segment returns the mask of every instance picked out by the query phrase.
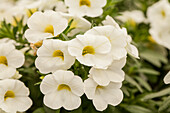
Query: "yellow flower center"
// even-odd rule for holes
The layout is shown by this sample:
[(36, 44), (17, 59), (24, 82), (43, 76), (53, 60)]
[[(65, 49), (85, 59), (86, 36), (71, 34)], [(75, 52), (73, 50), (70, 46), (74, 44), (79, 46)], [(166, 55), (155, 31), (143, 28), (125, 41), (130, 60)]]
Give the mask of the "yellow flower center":
[(164, 18), (165, 18), (166, 14), (164, 10), (162, 10), (161, 13), (163, 17)]
[(26, 13), (28, 17), (31, 17), (33, 13), (35, 13), (37, 10), (37, 8), (33, 8), (31, 9), (26, 9)]
[(53, 57), (58, 57), (62, 59), (63, 61), (64, 59), (64, 55), (62, 51), (60, 50), (55, 50), (53, 53)]
[(84, 56), (87, 54), (95, 54), (95, 51), (93, 47), (91, 46), (87, 46), (85, 47), (84, 48), (82, 54)]
[(81, 6), (85, 5), (89, 7), (91, 6), (90, 0), (80, 0), (79, 5)]
[(58, 91), (65, 90), (71, 91), (71, 89), (68, 85), (64, 84), (60, 84), (58, 87), (57, 91), (58, 89)]
[(99, 85), (95, 88), (97, 89), (101, 89), (105, 87)]
[(54, 35), (54, 29), (52, 25), (47, 25), (44, 32), (47, 33), (52, 33), (50, 34)]
[(135, 27), (136, 26), (136, 22), (132, 19), (129, 19), (128, 21), (131, 26)]
[[(77, 27), (77, 23), (74, 19), (71, 24), (70, 29), (75, 28)], [(68, 24), (72, 19), (71, 17), (68, 21)]]
[(3, 64), (7, 66), (8, 65), (7, 58), (4, 56), (0, 56), (0, 64)]
[(15, 96), (14, 92), (12, 91), (8, 91), (5, 93), (4, 100), (7, 100), (9, 98), (14, 98)]
[(34, 44), (35, 47), (41, 47), (43, 43), (42, 39), (41, 41), (39, 41), (35, 43)]

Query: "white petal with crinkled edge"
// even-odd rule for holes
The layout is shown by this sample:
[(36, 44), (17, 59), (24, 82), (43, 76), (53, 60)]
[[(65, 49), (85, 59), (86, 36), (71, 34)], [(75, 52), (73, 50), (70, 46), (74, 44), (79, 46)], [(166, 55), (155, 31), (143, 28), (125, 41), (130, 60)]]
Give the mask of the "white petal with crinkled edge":
[[(86, 34), (88, 35), (78, 35), (76, 39), (73, 40), (69, 43), (68, 50), (71, 55), (76, 57), (77, 60), (81, 63), (88, 66), (93, 66), (97, 68), (106, 68), (111, 64), (112, 60), (112, 56), (109, 54), (111, 49), (111, 45), (109, 40), (104, 36), (94, 35)], [(82, 53), (83, 53), (83, 49), (88, 46), (90, 46), (94, 48), (94, 53), (92, 54), (87, 54), (83, 56)]]
[[(52, 11), (48, 10), (43, 13), (44, 12), (36, 12), (29, 18), (27, 23), (29, 28), (30, 29), (26, 30), (25, 35), (26, 39), (31, 43), (35, 43), (39, 41), (43, 40), (47, 38), (55, 37), (64, 31), (68, 25), (68, 23), (67, 19), (63, 18), (59, 13)], [(46, 29), (49, 25), (53, 27), (54, 28), (48, 28), (51, 30), (49, 31), (54, 33), (50, 33), (46, 32)], [(54, 31), (51, 31), (52, 30)]]
[(93, 79), (89, 78), (91, 79), (86, 79), (84, 82), (84, 89), (85, 93), (88, 98), (89, 99), (93, 99), (95, 94), (96, 86), (97, 88), (97, 83), (94, 82)]
[(97, 110), (102, 111), (106, 109), (109, 103), (110, 104), (114, 106), (119, 105), (123, 98), (123, 94), (121, 90), (120, 89), (121, 85), (122, 87), (122, 83), (115, 83), (111, 82), (109, 85), (105, 86), (99, 86), (93, 79), (89, 78), (85, 81), (85, 94), (87, 95), (88, 99), (91, 99), (92, 100), (94, 105)]
[(6, 56), (8, 60), (8, 65), (12, 67), (18, 68), (22, 66), (24, 64), (25, 60), (25, 56), (24, 55), (21, 51), (17, 50), (14, 50)]
[(120, 29), (120, 25), (119, 27), (118, 23), (116, 23), (116, 22), (111, 16), (107, 15), (105, 20), (101, 22), (105, 25), (111, 25), (118, 29)]
[(112, 64), (106, 69), (97, 69), (94, 67), (92, 67), (89, 73), (90, 73), (89, 77), (93, 78), (95, 82), (97, 82), (99, 85), (106, 86), (111, 82), (122, 82), (124, 80), (124, 76), (125, 74), (123, 70), (122, 69), (124, 66), (126, 62), (126, 57), (125, 57), (120, 60), (113, 60)]
[(55, 80), (53, 75), (51, 74), (52, 75), (47, 75), (43, 80), (40, 86), (40, 89), (43, 94), (47, 94), (51, 92), (52, 92), (57, 89), (58, 84)]
[(65, 0), (65, 4), (70, 8), (68, 9), (70, 14), (76, 15), (79, 16), (83, 16), (87, 15), (85, 16), (95, 17), (100, 16), (103, 12), (102, 6), (103, 8), (106, 4), (107, 0), (100, 0), (100, 2), (99, 2), (96, 0), (89, 0), (90, 4), (90, 5), (89, 7), (85, 5), (81, 6), (80, 5), (80, 0), (78, 0), (74, 1), (74, 3), (70, 0)]
[(112, 55), (113, 59), (117, 60), (122, 58), (126, 56), (127, 54), (127, 52), (125, 48), (127, 44), (126, 39), (126, 34), (125, 36), (124, 31), (111, 25), (107, 25), (105, 26), (101, 26), (95, 27), (87, 31), (85, 34), (90, 34), (99, 35), (106, 36), (109, 40), (111, 44), (111, 52), (110, 52)]
[(71, 88), (71, 91), (75, 94), (79, 96), (82, 96), (84, 93), (84, 86), (83, 82), (81, 78), (77, 76), (76, 76), (68, 83)]
[(164, 82), (165, 84), (169, 84), (170, 82), (170, 70), (164, 78)]
[(64, 102), (62, 99), (63, 99), (62, 96), (63, 96), (62, 92), (59, 92), (55, 91), (50, 93), (49, 93), (45, 95), (43, 101), (46, 106), (53, 109), (58, 109), (62, 107)]
[(63, 106), (66, 110), (71, 110), (76, 109), (81, 105), (81, 101), (80, 97), (72, 93), (73, 92), (64, 91), (64, 94), (63, 95), (68, 98), (65, 98)]
[[(70, 42), (66, 41), (62, 41), (57, 39), (48, 39), (43, 41), (43, 45), (38, 49), (37, 54), (38, 57), (36, 58), (35, 63), (36, 67), (38, 68), (40, 72), (46, 74), (50, 72), (55, 72), (57, 70), (64, 70), (68, 69), (73, 65), (75, 61), (75, 57), (71, 56), (68, 51), (68, 43)], [(63, 59), (59, 57), (54, 57), (53, 54), (56, 50), (60, 50), (61, 51), (63, 55)]]
[(15, 74), (16, 70), (17, 69), (9, 66), (7, 66), (0, 64), (0, 79), (6, 79), (11, 77)]
[[(45, 94), (44, 100), (44, 104), (49, 107), (53, 109), (58, 109), (62, 107), (63, 107), (67, 110), (71, 110), (76, 109), (81, 105), (81, 101), (80, 96), (82, 96), (84, 92), (83, 88), (84, 86), (83, 82), (80, 77), (76, 76), (74, 76), (73, 72), (70, 71), (58, 70), (51, 75), (46, 75), (42, 82), (40, 86), (41, 91), (44, 95)], [(59, 85), (66, 85), (71, 89), (58, 89)]]
[(132, 56), (136, 58), (139, 58), (139, 55), (138, 50), (134, 45), (128, 44), (126, 47), (127, 52)]
[(0, 108), (6, 112), (10, 112), (9, 113), (20, 111), (18, 112), (23, 112), (30, 108), (32, 104), (32, 102), (30, 98), (28, 97), (29, 93), (29, 91), (27, 87), (22, 82), (18, 80), (8, 79), (4, 79), (6, 80), (1, 80), (0, 83), (0, 87), (5, 91), (1, 91), (4, 93), (0, 93), (1, 94), (4, 96), (7, 91), (12, 91), (15, 95), (15, 97), (11, 98), (7, 98), (6, 100), (2, 99), (4, 100), (0, 103)]

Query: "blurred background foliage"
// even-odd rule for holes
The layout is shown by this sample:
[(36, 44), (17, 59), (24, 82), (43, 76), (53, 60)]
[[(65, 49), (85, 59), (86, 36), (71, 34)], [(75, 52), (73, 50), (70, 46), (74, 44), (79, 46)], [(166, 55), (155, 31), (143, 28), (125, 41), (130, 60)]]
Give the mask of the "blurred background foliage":
[[(152, 40), (150, 35), (148, 31), (151, 25), (142, 23), (140, 24), (123, 23), (117, 20), (120, 26), (127, 28), (128, 32), (133, 39), (133, 44), (139, 49), (140, 59), (136, 59), (130, 56), (128, 57), (126, 66), (123, 68), (126, 74), (126, 78), (121, 89), (123, 90), (124, 94), (124, 98), (123, 102), (119, 105), (115, 107), (109, 105), (107, 109), (101, 113), (170, 113), (170, 89), (169, 85), (165, 85), (163, 82), (163, 78), (170, 69), (170, 51), (159, 45)], [(82, 103), (81, 107), (76, 110), (72, 111), (67, 111), (62, 108), (59, 110), (52, 110), (43, 105), (43, 96), (40, 91), (39, 86), (41, 80), (44, 75), (38, 72), (38, 71), (35, 67), (34, 63), (36, 56), (31, 55), (28, 51), (32, 49), (29, 48), (25, 54), (26, 58), (26, 62), (24, 66), (19, 69), (19, 72), (24, 76), (20, 79), (29, 87), (31, 93), (30, 96), (32, 98), (34, 105), (26, 112), (31, 113), (99, 113), (93, 106), (91, 101), (86, 99), (88, 98), (84, 94), (82, 97)], [(115, 17), (124, 11), (129, 11), (137, 9), (143, 11), (146, 17), (147, 8), (159, 0), (108, 0), (107, 4), (104, 8), (104, 12), (102, 16), (96, 18), (84, 17), (87, 19), (95, 26), (99, 25), (105, 18), (108, 15)], [(17, 26), (12, 26), (11, 24), (7, 24), (4, 20), (1, 25), (0, 32), (0, 38), (8, 37), (21, 44), (16, 48), (20, 49), (28, 45), (28, 43), (23, 35), (28, 26), (22, 24), (22, 20), (18, 22), (16, 19)], [(82, 71), (78, 64), (77, 69), (80, 70), (80, 74), (84, 72)]]

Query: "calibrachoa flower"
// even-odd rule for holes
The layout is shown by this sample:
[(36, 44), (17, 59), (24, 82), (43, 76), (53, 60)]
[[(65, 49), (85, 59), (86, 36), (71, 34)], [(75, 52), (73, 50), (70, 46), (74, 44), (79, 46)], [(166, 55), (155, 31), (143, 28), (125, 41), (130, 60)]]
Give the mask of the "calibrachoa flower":
[(160, 1), (149, 7), (147, 11), (147, 15), (148, 19), (151, 24), (151, 26), (158, 27), (158, 25), (160, 25), (164, 23), (167, 24), (168, 21), (169, 23), (170, 9), (170, 5), (168, 1), (169, 0), (160, 0)]
[(56, 39), (57, 40), (53, 39), (48, 39), (50, 40), (45, 40), (43, 41), (43, 45), (39, 48), (37, 52), (37, 56), (38, 56), (36, 60), (35, 59), (35, 64), (38, 69), (39, 69), (41, 73), (46, 73), (53, 72), (57, 70), (64, 69), (68, 69), (73, 65), (75, 61), (75, 57), (71, 56), (68, 52), (68, 43), (67, 41), (63, 41)]
[(109, 25), (105, 25), (107, 26), (100, 26), (94, 27), (85, 33), (86, 34), (90, 34), (104, 36), (108, 38), (111, 44), (111, 49), (110, 53), (112, 54), (112, 58), (115, 59), (120, 59), (126, 56), (127, 54), (127, 52), (125, 48), (127, 44), (126, 40), (126, 36), (123, 31), (123, 30), (115, 28), (116, 27)]
[(149, 32), (151, 35), (153, 40), (155, 41), (159, 44), (169, 49), (170, 49), (170, 37), (169, 39), (170, 35), (170, 26), (165, 25), (161, 25), (161, 26), (158, 27), (160, 28), (151, 28), (149, 31)]
[(81, 78), (77, 76), (75, 76), (71, 71), (67, 71), (59, 70), (57, 71), (51, 75), (47, 75), (43, 80), (40, 86), (41, 91), (44, 95), (45, 93), (44, 100), (44, 104), (49, 107), (53, 109), (58, 109), (62, 107), (63, 107), (67, 110), (71, 110), (76, 109), (81, 105), (81, 101), (80, 96), (82, 96), (84, 92), (83, 88), (84, 88), (83, 82)]
[(111, 47), (110, 41), (109, 41), (107, 37), (98, 35), (93, 35), (87, 34), (85, 35), (77, 35), (77, 37), (69, 42), (68, 50), (71, 55), (76, 57), (77, 60), (81, 63), (88, 66), (93, 66), (97, 68), (106, 68), (111, 64), (112, 60), (112, 56), (110, 55)]
[(21, 51), (15, 49), (14, 45), (10, 44), (0, 44), (0, 79), (4, 79), (12, 77), (16, 72), (16, 68), (17, 68), (21, 67), (24, 63), (25, 60), (24, 55)]
[(63, 18), (59, 13), (52, 11), (45, 11), (44, 13), (42, 12), (35, 12), (28, 20), (27, 24), (29, 28), (30, 29), (26, 30), (25, 35), (26, 39), (31, 43), (36, 43), (47, 38), (56, 37), (65, 30), (68, 24), (68, 23), (67, 19)]
[(121, 13), (121, 15), (116, 17), (116, 19), (121, 20), (123, 22), (127, 22), (131, 24), (132, 25), (136, 25), (136, 22), (138, 24), (144, 22), (145, 24), (146, 20), (146, 19), (143, 12), (139, 10), (134, 10), (130, 11), (126, 11)]
[(135, 46), (131, 44), (132, 40), (131, 36), (127, 34), (127, 32), (126, 28), (121, 28), (123, 29), (120, 28), (120, 27), (112, 17), (108, 16), (106, 16), (106, 18), (102, 23), (105, 25), (111, 25), (118, 29), (121, 29), (122, 32), (123, 31), (124, 34), (126, 39), (127, 45), (125, 47), (126, 51), (131, 55), (136, 58), (139, 58), (139, 55), (138, 50)]
[(94, 68), (91, 68), (89, 77), (92, 78), (93, 78), (94, 81), (98, 84), (103, 86), (107, 86), (110, 82), (122, 82), (124, 79), (125, 74), (123, 70), (122, 69), (126, 63), (126, 58), (127, 57), (123, 58), (120, 60), (115, 60), (111, 63), (113, 64), (109, 66), (108, 69), (97, 69), (93, 67)]
[(88, 30), (91, 28), (91, 23), (82, 17), (76, 16), (74, 16), (70, 14), (65, 13), (61, 13), (61, 15), (67, 19), (69, 23), (73, 18), (73, 20), (71, 24), (70, 29), (74, 29), (70, 31), (72, 32), (69, 32), (68, 36), (72, 36), (78, 33), (87, 31)]
[(123, 94), (121, 90), (120, 89), (122, 85), (122, 83), (116, 83), (110, 82), (108, 86), (102, 86), (97, 84), (93, 79), (89, 78), (86, 81), (85, 79), (84, 85), (85, 89), (85, 93), (88, 99), (92, 100), (92, 101), (94, 105), (97, 110), (102, 111), (106, 109), (108, 105), (109, 104), (115, 106), (119, 104), (121, 103), (119, 102), (121, 102), (123, 98)]
[(28, 97), (29, 93), (29, 90), (21, 81), (17, 80), (10, 79), (6, 79), (4, 80), (0, 80), (0, 107), (3, 111), (11, 113), (16, 113), (17, 111), (22, 112), (23, 112), (30, 108), (32, 104), (32, 102), (30, 98)]
[(76, 15), (79, 16), (83, 16), (87, 15), (85, 16), (95, 17), (100, 16), (103, 12), (102, 6), (103, 8), (106, 4), (107, 0), (99, 0), (101, 1), (95, 0), (75, 0), (74, 2), (71, 0), (65, 0), (65, 4), (70, 8), (68, 9), (70, 14)]

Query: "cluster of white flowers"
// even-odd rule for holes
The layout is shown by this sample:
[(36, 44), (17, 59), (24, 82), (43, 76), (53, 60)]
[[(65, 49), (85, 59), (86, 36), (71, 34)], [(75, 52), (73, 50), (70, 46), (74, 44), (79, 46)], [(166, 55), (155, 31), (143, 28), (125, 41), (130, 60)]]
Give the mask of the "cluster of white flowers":
[(147, 16), (150, 23), (151, 27), (149, 31), (151, 35), (154, 40), (154, 41), (163, 46), (169, 49), (170, 49), (170, 38), (169, 40), (170, 34), (170, 24), (168, 24), (170, 20), (170, 2), (169, 4), (168, 0), (160, 0), (160, 1), (149, 7), (147, 12)]
[[(37, 57), (35, 61), (35, 65), (38, 70), (43, 74), (47, 74), (42, 81), (40, 87), (41, 91), (44, 95), (44, 104), (48, 107), (54, 109), (58, 109), (63, 107), (67, 110), (71, 110), (76, 109), (81, 105), (81, 96), (85, 93), (88, 99), (92, 100), (94, 105), (97, 110), (102, 111), (106, 109), (109, 104), (116, 106), (121, 102), (123, 98), (123, 94), (121, 90), (122, 82), (124, 79), (125, 74), (122, 69), (126, 63), (127, 52), (128, 53), (138, 59), (138, 51), (136, 47), (131, 44), (132, 39), (127, 33), (126, 28), (120, 28), (113, 18), (109, 16), (102, 22), (104, 26), (96, 26), (91, 29), (91, 23), (81, 16), (88, 16), (95, 17), (101, 15), (103, 11), (102, 7), (106, 5), (106, 0), (102, 0), (99, 2), (96, 0), (78, 0), (74, 2), (70, 0), (65, 0), (66, 5), (69, 7), (69, 13), (58, 12), (50, 10), (46, 10), (43, 12), (40, 11), (36, 12), (28, 19), (27, 24), (29, 28), (25, 33), (25, 36), (28, 41), (34, 45), (40, 45), (36, 53)], [(76, 60), (82, 65), (87, 66), (92, 69), (87, 73), (89, 78), (83, 81), (80, 75), (75, 75), (70, 69), (74, 64)], [(67, 41), (56, 39), (61, 36), (65, 35), (64, 32), (68, 27), (72, 30), (65, 36)], [(72, 39), (68, 38), (80, 32), (85, 32), (81, 35), (76, 35), (76, 38)]]
[(12, 41), (2, 40), (6, 42), (3, 43), (2, 41), (0, 44), (0, 99), (0, 110), (1, 108), (4, 112), (11, 113), (16, 113), (17, 111), (22, 112), (26, 111), (32, 105), (32, 101), (31, 100), (28, 96), (29, 95), (29, 91), (27, 87), (20, 81), (15, 79), (19, 79), (21, 76), (16, 69), (17, 68), (21, 67), (24, 63), (25, 60), (24, 55), (21, 51), (17, 50), (13, 44)]
[[(63, 107), (67, 110), (77, 109), (81, 104), (81, 96), (85, 93), (88, 99), (92, 101), (97, 110), (102, 111), (106, 109), (109, 104), (114, 106), (119, 105), (123, 98), (123, 94), (120, 88), (121, 88), (125, 75), (124, 71), (121, 69), (125, 66), (126, 62), (127, 53), (136, 58), (139, 58), (137, 48), (131, 44), (132, 39), (130, 35), (129, 36), (125, 28), (121, 28), (110, 15), (102, 22), (103, 26), (96, 26), (91, 29), (91, 23), (82, 16), (96, 17), (99, 16), (103, 13), (103, 8), (106, 4), (106, 0), (83, 0), (77, 0), (73, 2), (72, 0), (65, 0), (64, 2), (59, 0), (19, 0), (15, 2), (11, 0), (11, 2), (1, 2), (4, 4), (8, 3), (10, 8), (0, 7), (0, 15), (6, 15), (1, 18), (8, 18), (8, 14), (16, 17), (16, 19), (20, 20), (22, 16), (19, 15), (25, 15), (25, 20), (29, 28), (25, 31), (25, 36), (32, 48), (36, 47), (36, 53), (37, 57), (34, 64), (41, 74), (47, 74), (42, 81), (39, 88), (44, 95), (44, 103), (48, 108), (57, 109)], [(24, 56), (22, 52), (15, 49), (14, 42), (8, 41), (11, 43), (3, 44), (9, 40), (1, 40), (0, 49), (0, 80), (0, 91), (0, 109), (6, 112), (12, 113), (17, 111), (22, 112), (26, 111), (32, 104), (32, 102), (28, 96), (29, 92), (28, 88), (20, 81), (12, 78), (19, 78), (19, 73), (15, 70), (24, 64)], [(76, 75), (70, 70), (75, 63), (75, 61), (86, 67), (90, 68), (87, 79), (86, 80), (82, 79), (80, 75)], [(75, 35), (81, 31), (82, 35)], [(65, 40), (60, 40), (61, 35)], [(72, 39), (69, 39), (74, 37), (76, 38)]]
[[(162, 0), (149, 7), (147, 13), (148, 19), (151, 25), (151, 27), (149, 31), (151, 35), (155, 42), (169, 49), (170, 49), (170, 23), (169, 25), (170, 19), (170, 2), (169, 4), (168, 0)], [(167, 85), (168, 84), (170, 83), (170, 72), (165, 76), (164, 81)]]

